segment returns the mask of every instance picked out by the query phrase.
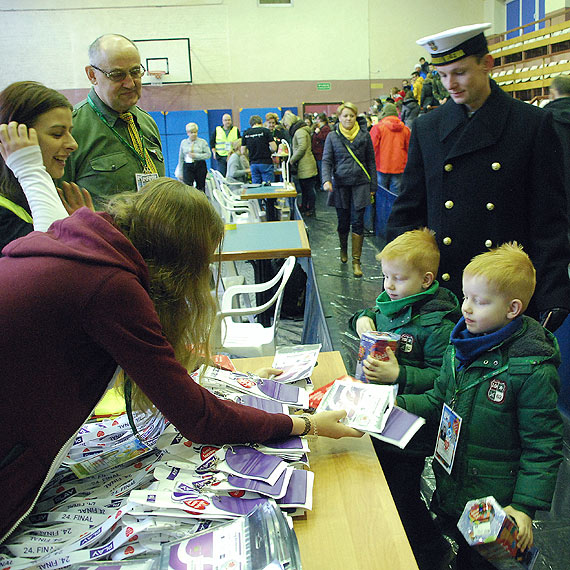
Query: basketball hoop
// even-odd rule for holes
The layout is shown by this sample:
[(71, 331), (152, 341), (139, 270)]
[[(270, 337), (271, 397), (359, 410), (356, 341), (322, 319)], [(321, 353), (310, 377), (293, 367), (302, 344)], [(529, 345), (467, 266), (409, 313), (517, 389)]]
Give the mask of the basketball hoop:
[(162, 85), (162, 81), (163, 77), (166, 73), (166, 72), (162, 70), (152, 71), (148, 70), (146, 74), (150, 76), (151, 80), (150, 84), (153, 85)]

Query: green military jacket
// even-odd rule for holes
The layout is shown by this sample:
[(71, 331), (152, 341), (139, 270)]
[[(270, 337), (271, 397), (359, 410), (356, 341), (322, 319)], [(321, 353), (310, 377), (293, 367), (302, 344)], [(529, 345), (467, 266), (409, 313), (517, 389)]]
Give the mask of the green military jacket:
[[(135, 173), (143, 173), (141, 162), (130, 148), (123, 143), (110, 127), (114, 128), (124, 140), (130, 142), (127, 125), (124, 121), (118, 118), (118, 114), (103, 103), (92, 88), (88, 96), (110, 126), (104, 122), (90, 105), (87, 99), (79, 103), (75, 108), (73, 114), (73, 135), (78, 144), (78, 148), (67, 160), (63, 180), (75, 182), (80, 186), (86, 188), (91, 194), (97, 209), (101, 209), (108, 198), (123, 191), (136, 191)], [(133, 114), (145, 147), (148, 151), (157, 169), (159, 176), (164, 176), (165, 169), (160, 137), (156, 123), (149, 114), (135, 105), (128, 111)]]
[[(557, 400), (560, 383), (557, 370), (560, 360), (558, 345), (554, 336), (533, 319), (523, 316), (523, 326), (511, 336), (464, 368), (458, 370), (452, 344), (447, 350), (441, 371), (433, 389), (424, 394), (398, 396), (397, 403), (411, 412), (427, 419), (431, 427), (439, 425), (443, 401), (450, 404), (455, 397), (454, 411), (462, 418), (458, 445), (451, 475), (447, 474), (434, 459), (433, 463), (437, 486), (435, 501), (436, 510), (455, 518), (459, 517), (467, 501), (491, 495), (503, 506), (511, 505), (533, 517), (536, 509), (549, 509), (556, 483), (558, 467), (562, 459), (562, 421), (557, 408)], [(498, 374), (474, 386), (471, 384), (496, 369)]]
[(393, 304), (385, 292), (378, 297), (375, 308), (368, 309), (355, 313), (348, 322), (352, 331), (356, 333), (356, 321), (362, 316), (369, 316), (375, 323), (377, 331), (394, 333), (402, 335), (397, 355), (400, 368), (398, 379), (399, 393), (422, 393), (432, 388), (441, 367), (443, 355), (448, 345), (451, 332), (460, 315), (459, 303), (454, 294), (439, 285), (437, 280), (427, 291), (407, 298), (414, 301), (398, 312), (389, 316), (383, 312)]

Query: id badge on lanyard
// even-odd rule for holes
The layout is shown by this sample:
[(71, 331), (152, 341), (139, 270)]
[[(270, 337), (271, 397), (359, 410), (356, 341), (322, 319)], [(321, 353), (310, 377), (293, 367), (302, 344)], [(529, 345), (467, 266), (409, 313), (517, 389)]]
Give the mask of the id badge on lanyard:
[(135, 173), (135, 178), (137, 191), (140, 191), (144, 185), (153, 180), (159, 178), (158, 173)]
[(459, 438), (462, 419), (447, 403), (444, 403), (437, 436), (436, 445), (434, 453), (434, 457), (449, 475), (452, 470)]

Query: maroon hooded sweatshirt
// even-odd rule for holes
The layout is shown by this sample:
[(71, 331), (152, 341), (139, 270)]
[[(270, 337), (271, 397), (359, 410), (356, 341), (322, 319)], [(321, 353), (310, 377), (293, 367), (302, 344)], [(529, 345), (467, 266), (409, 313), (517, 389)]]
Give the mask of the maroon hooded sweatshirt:
[(46, 233), (34, 232), (4, 247), (0, 261), (0, 372), (2, 391), (0, 402), (1, 433), (0, 438), (0, 540), (32, 506), (53, 460), (67, 440), (74, 435), (102, 396), (119, 364), (166, 417), (191, 441), (216, 444), (270, 440), (289, 436), (293, 421), (286, 415), (265, 413), (249, 407), (218, 399), (195, 383), (175, 358), (173, 349), (164, 336), (153, 304), (148, 294), (149, 276), (144, 260), (128, 239), (114, 226), (111, 217), (83, 208), (68, 218), (54, 223)]

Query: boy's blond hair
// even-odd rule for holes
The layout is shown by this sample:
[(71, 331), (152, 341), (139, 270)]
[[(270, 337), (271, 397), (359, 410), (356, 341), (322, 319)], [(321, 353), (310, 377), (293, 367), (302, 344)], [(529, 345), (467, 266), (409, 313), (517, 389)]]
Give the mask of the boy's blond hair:
[(388, 243), (380, 253), (376, 257), (378, 261), (390, 261), (394, 260), (398, 261), (402, 261), (410, 265), (422, 273), (432, 272), (435, 278), (439, 267), (440, 253), (435, 238), (435, 233), (428, 228), (422, 228), (415, 230), (407, 231)]
[(536, 272), (531, 260), (516, 241), (503, 244), (487, 252), (475, 256), (465, 268), (463, 273), (476, 277), (480, 276), (486, 278), (492, 288), (509, 299), (520, 299), (523, 304), (523, 312), (526, 308), (534, 292), (536, 283)]

